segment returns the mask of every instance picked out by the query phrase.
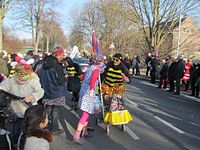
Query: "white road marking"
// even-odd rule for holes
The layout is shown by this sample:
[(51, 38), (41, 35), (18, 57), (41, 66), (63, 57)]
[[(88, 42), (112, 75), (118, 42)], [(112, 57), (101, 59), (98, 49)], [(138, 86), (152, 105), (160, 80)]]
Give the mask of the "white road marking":
[(65, 121), (67, 128), (71, 135), (75, 135), (74, 134), (76, 130), (77, 129), (75, 129), (70, 125), (72, 124), (69, 124), (65, 119)]
[(143, 81), (140, 82), (142, 83), (153, 87), (157, 87), (158, 85), (150, 83)]
[(67, 105), (66, 105), (63, 107), (69, 111), (71, 111), (72, 115), (73, 113), (79, 120), (80, 116), (78, 114)]
[(192, 96), (190, 96), (183, 92), (182, 94), (183, 96), (191, 99), (195, 101), (200, 102), (200, 99)]
[(130, 128), (126, 126), (126, 132), (135, 140), (139, 140), (140, 139)]
[(141, 91), (141, 89), (136, 87), (135, 86), (126, 84), (126, 86), (135, 90)]
[(153, 117), (160, 121), (174, 130), (181, 134), (185, 133), (185, 132), (179, 129), (168, 122), (157, 116), (155, 116)]
[(138, 107), (138, 104), (137, 104), (126, 98), (125, 97), (125, 101), (126, 101), (131, 104), (137, 107)]
[(197, 124), (192, 122), (189, 122), (189, 123), (198, 127), (200, 127), (200, 125)]

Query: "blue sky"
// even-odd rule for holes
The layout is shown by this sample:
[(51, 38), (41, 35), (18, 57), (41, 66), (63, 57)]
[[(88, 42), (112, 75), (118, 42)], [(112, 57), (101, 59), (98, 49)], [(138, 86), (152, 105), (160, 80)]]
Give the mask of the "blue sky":
[[(72, 11), (74, 7), (75, 8), (76, 8), (80, 6), (84, 3), (88, 1), (89, 0), (63, 0), (62, 5), (57, 8), (57, 10), (60, 14), (61, 16), (61, 20), (64, 20), (60, 22), (62, 23), (61, 24), (63, 29), (66, 34), (70, 33), (69, 32), (69, 28), (67, 20), (68, 16), (69, 17), (71, 9)], [(10, 28), (16, 30), (14, 29), (15, 25), (15, 21), (13, 19), (13, 10), (11, 9), (6, 15), (5, 20), (4, 18), (4, 22), (5, 26), (10, 27)], [(23, 30), (17, 29), (17, 33), (13, 33), (19, 35), (19, 37), (23, 39), (24, 38), (31, 38), (31, 35), (24, 32)]]
[[(76, 8), (77, 10), (80, 6), (90, 0), (63, 0), (62, 5), (58, 6), (60, 7), (56, 9), (58, 10), (56, 11), (60, 12), (61, 18), (61, 24), (64, 31), (66, 35), (69, 33), (69, 27), (70, 29), (69, 22), (70, 11), (72, 11), (72, 9), (75, 14), (76, 12)], [(12, 29), (16, 27), (13, 17), (14, 14), (13, 13), (12, 8), (7, 14), (4, 20), (4, 24)], [(13, 29), (17, 32), (12, 33), (16, 35), (17, 34), (21, 39), (26, 38), (31, 38), (31, 35), (24, 32), (23, 30), (19, 29)], [(195, 13), (193, 12), (195, 20), (197, 21), (199, 26), (200, 26), (200, 19), (199, 11), (198, 11)]]

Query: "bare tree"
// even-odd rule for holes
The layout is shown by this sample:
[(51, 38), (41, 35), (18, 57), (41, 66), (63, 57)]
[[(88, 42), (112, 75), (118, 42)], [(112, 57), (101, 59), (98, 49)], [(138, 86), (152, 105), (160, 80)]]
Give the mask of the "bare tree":
[(23, 47), (24, 46), (28, 44), (29, 43), (25, 40), (21, 40), (17, 35), (13, 35), (13, 34), (15, 31), (9, 28), (5, 28), (4, 26), (3, 31), (3, 50), (4, 48), (7, 52), (11, 52), (12, 53), (17, 50), (21, 50)]
[(2, 32), (3, 24), (3, 20), (9, 8), (10, 4), (12, 0), (1, 0), (0, 3), (0, 49), (1, 51), (3, 46), (2, 45)]
[(42, 28), (43, 19), (45, 11), (52, 9), (58, 5), (61, 1), (49, 0), (18, 0), (18, 4), (16, 6), (16, 13), (15, 11), (16, 16), (16, 20), (21, 23), (21, 28), (25, 30), (26, 32), (31, 33), (32, 37), (32, 45), (33, 45), (36, 52), (38, 51), (38, 47), (40, 40)]
[[(105, 53), (110, 53), (108, 49), (111, 42), (114, 42), (116, 48), (115, 51), (125, 52), (126, 51), (130, 51), (134, 49), (134, 44), (133, 44), (136, 40), (138, 35), (135, 31), (133, 32), (134, 29), (136, 29), (135, 26), (131, 20), (130, 22), (130, 18), (133, 19), (134, 17), (132, 10), (130, 10), (130, 8), (125, 5), (123, 0), (101, 0), (97, 2), (92, 1), (85, 4), (79, 12), (74, 16), (72, 16), (73, 25), (77, 27), (76, 29), (79, 29), (84, 36), (84, 40), (86, 44), (91, 42), (91, 36), (93, 31), (95, 31), (99, 39), (100, 46), (102, 51)], [(72, 28), (73, 32), (74, 28)]]
[(43, 14), (42, 27), (42, 33), (44, 40), (45, 38), (46, 44), (46, 52), (49, 52), (49, 45), (51, 37), (55, 34), (58, 24), (59, 24), (57, 20), (59, 19), (57, 19), (58, 15), (57, 12), (53, 10), (48, 10), (47, 12)]
[(84, 34), (79, 26), (74, 26), (74, 27), (71, 32), (69, 36), (70, 40), (69, 38), (69, 43), (72, 48), (75, 44), (76, 45), (80, 48), (78, 49), (83, 49), (84, 47)]
[(56, 32), (54, 34), (52, 38), (53, 42), (52, 47), (53, 49), (55, 46), (59, 46), (65, 49), (68, 48), (68, 39), (64, 33), (63, 29), (62, 29), (60, 24), (57, 24), (56, 28)]
[[(199, 1), (193, 0), (183, 0), (185, 1), (179, 0), (126, 0), (127, 3), (133, 11), (136, 17), (140, 20), (139, 24), (139, 28), (140, 28), (143, 34), (145, 39), (148, 46), (148, 51), (151, 51), (160, 52), (162, 47), (162, 44), (167, 42), (169, 39), (172, 33), (174, 28), (178, 25), (180, 11), (184, 14), (188, 13), (190, 10), (198, 6), (199, 5)], [(169, 49), (169, 47), (165, 47), (164, 51), (165, 50)]]

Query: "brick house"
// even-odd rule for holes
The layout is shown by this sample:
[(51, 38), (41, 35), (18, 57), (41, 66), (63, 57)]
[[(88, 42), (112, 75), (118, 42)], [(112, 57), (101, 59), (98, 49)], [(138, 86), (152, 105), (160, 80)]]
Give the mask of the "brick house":
[[(196, 57), (194, 58), (200, 59), (200, 31), (197, 24), (192, 18), (191, 16), (186, 16), (182, 21), (181, 26), (180, 47), (179, 54), (183, 55), (184, 57), (189, 58)], [(175, 56), (176, 54), (176, 50), (178, 38), (179, 27), (178, 25), (174, 28), (173, 33), (173, 41), (172, 39), (173, 44), (172, 44), (174, 49), (173, 50), (172, 55)]]

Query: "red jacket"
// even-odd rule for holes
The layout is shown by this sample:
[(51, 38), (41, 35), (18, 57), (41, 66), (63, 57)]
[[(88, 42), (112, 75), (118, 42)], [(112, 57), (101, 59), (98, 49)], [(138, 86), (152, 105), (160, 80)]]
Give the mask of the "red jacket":
[(190, 69), (192, 65), (192, 62), (190, 61), (186, 63), (184, 73), (184, 78), (183, 76), (182, 80), (187, 81), (190, 79)]

